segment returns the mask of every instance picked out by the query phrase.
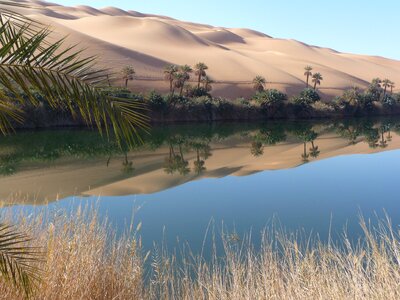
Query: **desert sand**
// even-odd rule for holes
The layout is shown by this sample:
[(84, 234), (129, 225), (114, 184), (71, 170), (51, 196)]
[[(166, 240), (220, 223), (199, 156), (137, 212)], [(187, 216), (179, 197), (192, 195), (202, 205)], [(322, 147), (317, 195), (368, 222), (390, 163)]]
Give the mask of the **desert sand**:
[[(51, 25), (55, 32), (54, 39), (67, 34), (69, 43), (79, 43), (80, 47), (88, 48), (86, 53), (99, 55), (101, 65), (118, 72), (123, 66), (131, 65), (135, 68), (137, 75), (135, 80), (129, 83), (132, 90), (144, 92), (154, 89), (164, 92), (168, 88), (163, 79), (163, 67), (167, 64), (186, 64), (193, 65), (201, 60), (209, 66), (209, 74), (215, 81), (213, 95), (234, 98), (252, 94), (251, 80), (258, 74), (267, 78), (269, 88), (277, 88), (289, 94), (293, 94), (305, 87), (304, 67), (311, 64), (316, 72), (322, 72), (324, 79), (319, 91), (328, 98), (338, 94), (344, 89), (355, 86), (365, 88), (374, 77), (387, 78), (400, 84), (400, 61), (379, 57), (341, 53), (331, 49), (308, 45), (298, 41), (275, 38), (249, 29), (216, 27), (208, 25), (185, 22), (162, 16), (148, 15), (133, 11), (125, 11), (112, 7), (97, 9), (86, 6), (67, 7), (42, 1), (20, 0), (34, 6), (34, 9), (19, 9), (22, 14)], [(122, 85), (122, 80), (115, 79), (116, 85)]]

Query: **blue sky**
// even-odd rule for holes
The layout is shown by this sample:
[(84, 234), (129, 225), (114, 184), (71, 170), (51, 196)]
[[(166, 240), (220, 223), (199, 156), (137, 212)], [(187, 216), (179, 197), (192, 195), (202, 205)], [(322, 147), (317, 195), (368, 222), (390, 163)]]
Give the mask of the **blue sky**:
[(400, 9), (400, 1), (396, 0), (377, 1), (363, 0), (332, 0), (328, 1), (268, 0), (239, 1), (217, 0), (188, 1), (178, 0), (117, 0), (53, 0), (53, 2), (71, 6), (83, 4), (95, 7), (115, 6), (125, 9), (130, 9), (146, 13), (162, 14), (179, 19), (225, 27), (244, 27), (259, 30), (274, 37), (295, 39), (309, 44), (328, 47), (345, 52), (384, 56), (400, 60), (400, 22), (398, 17)]

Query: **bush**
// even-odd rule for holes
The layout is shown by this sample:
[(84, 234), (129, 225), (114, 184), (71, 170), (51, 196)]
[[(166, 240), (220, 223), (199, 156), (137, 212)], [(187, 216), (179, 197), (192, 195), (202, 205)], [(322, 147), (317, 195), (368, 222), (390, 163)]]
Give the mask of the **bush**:
[(383, 97), (382, 102), (383, 106), (387, 108), (391, 108), (395, 106), (396, 104), (396, 99), (391, 95), (387, 94)]
[(139, 94), (135, 94), (128, 90), (123, 88), (115, 88), (109, 87), (101, 90), (107, 94), (107, 95), (118, 98), (131, 99), (137, 100), (140, 101), (144, 101), (144, 99), (143, 95)]
[(309, 104), (311, 104), (321, 100), (320, 96), (316, 90), (310, 88), (306, 88), (300, 93), (300, 97), (306, 99)]
[(211, 98), (206, 96), (202, 96), (195, 99), (193, 101), (196, 105), (203, 106), (207, 111), (211, 113), (212, 111), (221, 112), (225, 112), (230, 110), (233, 108), (233, 104), (229, 101), (223, 98), (217, 97), (219, 98)]
[(185, 106), (189, 104), (189, 98), (183, 96), (175, 95), (167, 95), (164, 100), (167, 104), (174, 107), (178, 105), (181, 106)]
[(206, 96), (211, 97), (211, 96), (207, 90), (203, 87), (192, 87), (187, 90), (186, 96), (192, 98)]
[(154, 91), (152, 91), (148, 96), (147, 101), (149, 105), (150, 109), (154, 110), (155, 111), (163, 111), (167, 110), (168, 105), (164, 98), (161, 95)]
[(314, 102), (309, 99), (301, 96), (293, 96), (290, 101), (297, 106), (309, 107), (310, 105), (314, 103)]
[(320, 101), (312, 104), (311, 106), (315, 111), (322, 112), (334, 112), (334, 107), (331, 105)]
[(255, 99), (258, 103), (259, 102), (262, 107), (266, 107), (275, 106), (283, 104), (283, 101), (287, 100), (287, 95), (275, 89), (269, 89), (262, 92), (256, 94)]

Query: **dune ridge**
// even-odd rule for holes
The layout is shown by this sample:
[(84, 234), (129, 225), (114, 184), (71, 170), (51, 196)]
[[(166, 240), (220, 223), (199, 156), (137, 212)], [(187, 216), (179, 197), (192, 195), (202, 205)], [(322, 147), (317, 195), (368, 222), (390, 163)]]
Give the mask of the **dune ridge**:
[[(169, 88), (163, 80), (162, 68), (168, 63), (193, 65), (201, 60), (209, 66), (209, 74), (216, 82), (214, 86), (214, 95), (233, 98), (250, 95), (252, 91), (251, 81), (257, 74), (266, 77), (270, 88), (277, 88), (289, 94), (294, 94), (304, 88), (304, 65), (312, 65), (315, 71), (323, 74), (324, 78), (320, 90), (325, 97), (335, 96), (345, 89), (354, 86), (365, 88), (374, 77), (387, 78), (400, 84), (400, 61), (380, 57), (343, 53), (327, 48), (313, 46), (294, 40), (274, 38), (266, 34), (249, 29), (216, 27), (210, 25), (181, 21), (164, 16), (145, 14), (131, 10), (127, 11), (114, 7), (107, 7), (98, 9), (87, 6), (69, 7), (43, 1), (31, 0), (22, 0), (18, 2), (31, 4), (35, 9), (18, 9), (25, 15), (51, 25), (58, 36), (67, 35), (72, 44), (78, 42), (92, 54), (100, 54), (100, 61), (103, 66), (117, 71), (127, 64), (134, 66), (138, 76), (136, 80), (130, 83), (133, 90), (143, 92), (154, 89), (164, 92)], [(122, 85), (122, 80), (115, 83)]]

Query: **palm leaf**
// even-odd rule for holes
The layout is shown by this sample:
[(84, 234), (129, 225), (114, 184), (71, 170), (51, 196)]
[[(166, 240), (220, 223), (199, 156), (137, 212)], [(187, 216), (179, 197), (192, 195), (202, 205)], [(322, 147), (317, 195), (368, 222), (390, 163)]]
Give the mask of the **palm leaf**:
[(41, 271), (37, 266), (41, 260), (42, 254), (35, 248), (28, 245), (30, 238), (24, 233), (19, 232), (15, 227), (3, 224), (0, 223), (0, 275), (7, 281), (11, 282), (16, 287), (22, 290), (28, 298), (31, 294), (39, 281)]
[[(129, 144), (136, 143), (140, 138), (139, 131), (147, 128), (148, 119), (145, 113), (146, 108), (143, 103), (132, 100), (113, 98), (100, 89), (110, 75), (107, 70), (95, 68), (96, 56), (81, 57), (82, 51), (75, 46), (64, 47), (64, 38), (51, 43), (47, 42), (51, 34), (50, 30), (24, 21), (23, 17), (12, 18), (3, 16), (0, 8), (0, 85), (8, 92), (16, 97), (19, 103), (37, 105), (39, 104), (32, 92), (32, 88), (39, 91), (52, 109), (63, 109), (69, 111), (73, 117), (81, 117), (90, 126), (95, 125), (100, 132), (104, 131), (109, 135), (111, 130), (119, 143), (125, 142)], [(10, 129), (11, 122), (5, 119), (19, 120), (20, 114), (12, 114), (0, 105), (0, 131), (5, 132)], [(22, 91), (28, 97), (20, 97)]]

